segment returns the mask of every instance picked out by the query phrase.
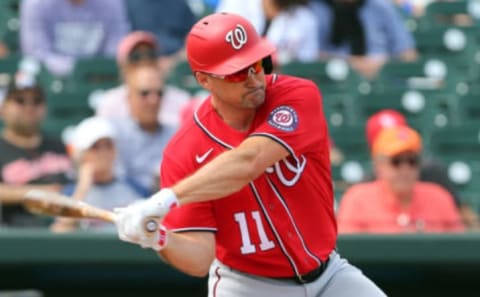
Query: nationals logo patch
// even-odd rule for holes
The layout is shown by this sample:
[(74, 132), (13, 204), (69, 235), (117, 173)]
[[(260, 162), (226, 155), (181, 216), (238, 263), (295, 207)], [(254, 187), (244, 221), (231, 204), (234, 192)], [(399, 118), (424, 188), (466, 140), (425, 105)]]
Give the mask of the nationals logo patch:
[(294, 109), (288, 106), (279, 106), (273, 110), (270, 114), (268, 119), (268, 123), (272, 126), (278, 129), (289, 132), (293, 131), (297, 128), (298, 124), (298, 118), (296, 113)]

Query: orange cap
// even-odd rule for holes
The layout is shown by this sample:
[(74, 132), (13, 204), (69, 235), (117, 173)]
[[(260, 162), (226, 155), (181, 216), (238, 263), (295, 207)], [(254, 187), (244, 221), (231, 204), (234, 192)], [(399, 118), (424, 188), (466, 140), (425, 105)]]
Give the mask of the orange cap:
[(404, 152), (412, 152), (419, 153), (422, 148), (422, 143), (420, 135), (414, 130), (406, 126), (396, 126), (383, 129), (378, 135), (374, 141), (372, 149), (372, 156), (382, 155), (390, 157), (397, 155)]
[(406, 126), (407, 124), (406, 118), (399, 112), (395, 110), (389, 109), (385, 109), (375, 113), (371, 116), (369, 118), (366, 125), (366, 135), (368, 144), (370, 148), (371, 148), (375, 139), (382, 129), (389, 127), (398, 126)]

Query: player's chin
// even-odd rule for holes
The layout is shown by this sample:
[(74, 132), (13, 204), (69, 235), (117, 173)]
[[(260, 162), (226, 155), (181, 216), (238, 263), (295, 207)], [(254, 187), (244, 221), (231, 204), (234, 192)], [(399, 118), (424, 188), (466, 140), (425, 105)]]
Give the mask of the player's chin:
[(263, 103), (265, 99), (265, 91), (262, 87), (262, 89), (258, 89), (254, 91), (250, 92), (245, 96), (246, 102), (249, 106), (247, 107), (255, 108), (263, 104)]

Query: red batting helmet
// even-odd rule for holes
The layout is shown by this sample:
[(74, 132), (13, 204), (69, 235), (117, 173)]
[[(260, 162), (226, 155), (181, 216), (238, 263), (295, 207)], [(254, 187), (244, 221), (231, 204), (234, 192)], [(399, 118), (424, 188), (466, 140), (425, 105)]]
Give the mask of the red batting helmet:
[(220, 75), (226, 75), (234, 73), (249, 66), (257, 61), (270, 55), (275, 51), (275, 47), (266, 40), (260, 37), (250, 22), (239, 15), (227, 13), (216, 13), (207, 16), (198, 21), (192, 28), (189, 33), (186, 40), (186, 48), (188, 61), (191, 68), (194, 72), (198, 71)]

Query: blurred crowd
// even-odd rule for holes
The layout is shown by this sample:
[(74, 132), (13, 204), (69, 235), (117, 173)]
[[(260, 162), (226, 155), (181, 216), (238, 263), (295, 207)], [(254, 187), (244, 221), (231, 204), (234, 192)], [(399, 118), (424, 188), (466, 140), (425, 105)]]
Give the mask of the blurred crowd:
[[(16, 191), (21, 194), (35, 187), (61, 193), (109, 210), (146, 198), (159, 189), (158, 179), (163, 148), (179, 126), (191, 120), (193, 112), (206, 95), (173, 83), (170, 77), (179, 66), (185, 64), (184, 39), (190, 28), (201, 16), (214, 11), (237, 13), (249, 19), (260, 34), (274, 44), (278, 50), (272, 58), (277, 73), (292, 62), (311, 63), (340, 59), (365, 80), (373, 80), (389, 61), (414, 62), (420, 57), (415, 38), (405, 20), (420, 18), (433, 0), (237, 0), (200, 1), (160, 0), (18, 0), (19, 25), (18, 47), (0, 38), (0, 68), (3, 59), (18, 55), (36, 63), (20, 63), (9, 79), (0, 78), (2, 87), (0, 113), (3, 126), (0, 138), (0, 193)], [(372, 172), (349, 187), (338, 198), (338, 226), (341, 233), (461, 232), (478, 228), (477, 212), (461, 196), (452, 184), (441, 161), (423, 152), (422, 133), (409, 125), (406, 116), (392, 107), (370, 114), (363, 125)], [(117, 86), (102, 90), (92, 107), (92, 114), (79, 120), (69, 133), (54, 135), (43, 132), (43, 125), (49, 117), (51, 89), (42, 78), (48, 75), (58, 80), (68, 80), (82, 61), (100, 57), (114, 61), (118, 70)], [(15, 199), (5, 198), (0, 204), (0, 222), (2, 227), (39, 227), (61, 232), (77, 230), (114, 231), (112, 224), (63, 218), (55, 219), (31, 214)], [(334, 165), (347, 157), (332, 136), (331, 158)], [(330, 100), (325, 91), (323, 101)], [(65, 96), (64, 100), (78, 100)]]

